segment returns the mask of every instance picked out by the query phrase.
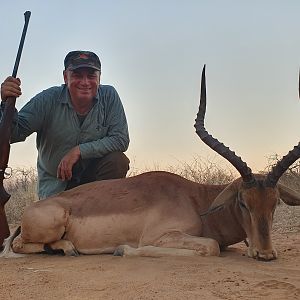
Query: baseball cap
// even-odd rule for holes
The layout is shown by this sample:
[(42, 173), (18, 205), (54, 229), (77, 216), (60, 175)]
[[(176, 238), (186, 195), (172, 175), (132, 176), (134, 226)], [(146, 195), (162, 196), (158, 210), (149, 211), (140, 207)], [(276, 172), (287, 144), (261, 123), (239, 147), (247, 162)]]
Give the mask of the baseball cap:
[(96, 70), (101, 71), (101, 63), (98, 56), (94, 53), (90, 51), (84, 51), (79, 50), (75, 51), (72, 51), (67, 54), (64, 60), (65, 71), (66, 70), (73, 70), (84, 67), (91, 68)]

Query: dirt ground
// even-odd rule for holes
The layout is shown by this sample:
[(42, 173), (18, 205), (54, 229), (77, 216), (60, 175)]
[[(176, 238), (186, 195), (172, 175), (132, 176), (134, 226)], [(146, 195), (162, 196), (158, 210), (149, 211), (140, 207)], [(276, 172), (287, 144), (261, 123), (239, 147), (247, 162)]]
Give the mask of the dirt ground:
[[(241, 243), (232, 246), (219, 257), (171, 257), (165, 258), (133, 257), (129, 258), (115, 257), (109, 255), (72, 257), (40, 255), (31, 255), (21, 258), (0, 258), (0, 299), (243, 299), (300, 299), (300, 235), (299, 210), (288, 216), (288, 212), (283, 212), (284, 218), (280, 215), (276, 219), (286, 221), (281, 227), (279, 221), (275, 222), (273, 237), (274, 245), (278, 251), (278, 259), (270, 262), (263, 262), (248, 258), (245, 254), (247, 248)], [(289, 224), (291, 220), (293, 224)]]

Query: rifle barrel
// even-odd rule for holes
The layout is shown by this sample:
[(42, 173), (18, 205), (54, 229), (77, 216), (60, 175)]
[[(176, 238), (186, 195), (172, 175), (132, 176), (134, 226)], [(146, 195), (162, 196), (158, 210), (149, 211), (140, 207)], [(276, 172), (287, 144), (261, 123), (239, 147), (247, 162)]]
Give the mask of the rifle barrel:
[(19, 65), (23, 48), (24, 43), (26, 34), (27, 32), (28, 25), (31, 14), (31, 12), (30, 11), (26, 11), (24, 14), (25, 19), (25, 23), (23, 29), (21, 38), (17, 54), (14, 67), (12, 74), (13, 75), (11, 76), (16, 78)]

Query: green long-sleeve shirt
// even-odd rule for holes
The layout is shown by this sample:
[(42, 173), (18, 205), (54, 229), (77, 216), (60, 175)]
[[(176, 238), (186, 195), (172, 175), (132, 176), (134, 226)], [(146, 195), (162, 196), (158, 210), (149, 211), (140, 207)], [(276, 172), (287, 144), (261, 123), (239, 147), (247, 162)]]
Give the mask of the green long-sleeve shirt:
[(45, 90), (33, 97), (19, 112), (16, 117), (12, 134), (11, 143), (23, 141), (33, 132), (37, 132), (36, 144), (38, 152), (37, 164), (38, 176), (38, 192), (40, 199), (53, 195), (65, 190), (67, 182), (61, 180), (57, 178), (57, 168), (62, 158), (69, 150), (78, 145), (81, 150), (81, 159), (100, 158), (111, 152), (118, 151), (126, 151), (129, 144), (129, 138), (127, 122), (123, 106), (117, 92), (112, 86), (106, 85), (100, 85), (95, 100), (95, 104), (86, 117), (81, 126), (71, 103), (69, 93), (66, 85), (62, 85)]

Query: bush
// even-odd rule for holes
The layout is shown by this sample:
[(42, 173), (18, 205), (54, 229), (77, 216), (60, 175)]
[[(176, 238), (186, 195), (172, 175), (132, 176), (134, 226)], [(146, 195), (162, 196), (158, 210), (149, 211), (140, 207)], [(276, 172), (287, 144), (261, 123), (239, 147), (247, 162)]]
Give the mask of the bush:
[(201, 158), (200, 156), (196, 156), (191, 163), (184, 162), (179, 164), (179, 166), (175, 167), (169, 167), (168, 171), (179, 175), (185, 178), (198, 183), (207, 184), (226, 184), (232, 182), (237, 176), (235, 171), (232, 167), (228, 168), (221, 165), (223, 164), (206, 159)]
[(228, 168), (222, 163), (218, 161), (213, 161), (210, 159), (205, 159), (199, 156), (195, 156), (190, 163), (182, 162), (179, 161), (177, 166), (170, 166), (162, 168), (158, 165), (154, 165), (151, 167), (145, 167), (144, 170), (139, 170), (131, 166), (128, 177), (134, 176), (148, 171), (156, 171), (161, 170), (177, 174), (187, 179), (198, 183), (207, 184), (226, 184), (231, 182), (238, 176), (236, 171), (230, 164)]
[[(290, 166), (280, 178), (280, 182), (285, 185), (296, 191), (300, 192), (300, 162), (296, 161), (295, 163)], [(272, 155), (268, 158), (268, 167), (266, 168), (266, 172), (269, 172), (278, 162), (281, 158), (276, 154)]]
[(35, 168), (18, 168), (13, 171), (12, 176), (8, 179), (4, 180), (4, 185), (7, 192), (12, 195), (10, 199), (5, 206), (7, 218), (9, 224), (15, 224), (19, 222), (26, 206), (33, 202), (38, 200), (36, 191), (37, 181), (37, 176)]

